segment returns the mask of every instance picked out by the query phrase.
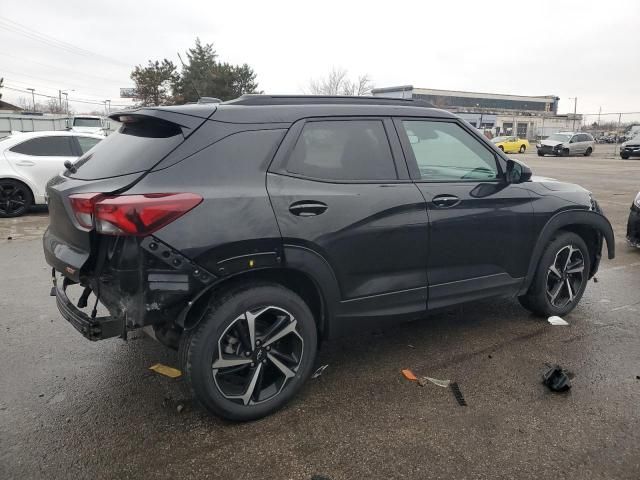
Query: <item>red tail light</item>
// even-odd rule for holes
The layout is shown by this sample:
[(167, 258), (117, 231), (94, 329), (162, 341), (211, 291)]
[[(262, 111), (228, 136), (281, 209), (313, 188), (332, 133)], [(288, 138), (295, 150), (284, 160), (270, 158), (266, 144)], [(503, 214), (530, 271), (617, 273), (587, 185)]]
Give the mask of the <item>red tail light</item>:
[(99, 233), (110, 235), (121, 235), (146, 236), (160, 229), (186, 213), (202, 202), (202, 196), (190, 193), (168, 193), (133, 195), (107, 196), (97, 193), (77, 194), (70, 196), (71, 205), (77, 220), (82, 227), (89, 229), (95, 228)]

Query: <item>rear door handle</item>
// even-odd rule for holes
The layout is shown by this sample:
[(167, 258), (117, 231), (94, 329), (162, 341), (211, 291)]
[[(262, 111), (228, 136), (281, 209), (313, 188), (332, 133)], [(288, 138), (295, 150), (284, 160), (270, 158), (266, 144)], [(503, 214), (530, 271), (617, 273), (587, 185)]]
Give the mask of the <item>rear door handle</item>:
[(436, 207), (441, 208), (448, 208), (453, 207), (461, 203), (461, 199), (455, 195), (443, 194), (444, 195), (439, 195), (433, 198), (432, 202)]
[(322, 202), (316, 201), (306, 200), (295, 202), (290, 205), (289, 210), (293, 215), (305, 217), (321, 215), (323, 213), (327, 210), (328, 206)]

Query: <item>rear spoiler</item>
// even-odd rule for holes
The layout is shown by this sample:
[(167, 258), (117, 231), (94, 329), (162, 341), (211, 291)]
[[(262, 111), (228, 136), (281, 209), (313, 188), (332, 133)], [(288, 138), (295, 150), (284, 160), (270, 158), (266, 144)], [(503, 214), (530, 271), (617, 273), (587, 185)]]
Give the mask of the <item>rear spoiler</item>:
[(119, 111), (109, 115), (109, 118), (115, 121), (123, 123), (142, 121), (145, 119), (154, 119), (161, 122), (165, 122), (180, 127), (185, 138), (187, 137), (207, 119), (211, 117), (217, 109), (217, 104), (208, 103), (210, 104), (201, 104), (166, 107), (145, 107), (129, 110)]

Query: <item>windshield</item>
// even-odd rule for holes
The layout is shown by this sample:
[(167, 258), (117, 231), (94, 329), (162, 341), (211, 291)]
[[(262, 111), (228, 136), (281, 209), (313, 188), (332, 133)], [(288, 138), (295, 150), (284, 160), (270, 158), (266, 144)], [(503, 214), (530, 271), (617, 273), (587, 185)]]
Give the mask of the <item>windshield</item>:
[(557, 141), (563, 142), (568, 141), (571, 139), (572, 135), (568, 134), (553, 134), (547, 138), (548, 140)]
[(506, 140), (510, 137), (504, 136), (497, 136), (499, 137), (494, 137), (491, 141), (494, 143), (498, 143), (508, 141)]
[(102, 126), (101, 121), (99, 118), (75, 118), (73, 124), (74, 126), (79, 127), (95, 127), (99, 128)]

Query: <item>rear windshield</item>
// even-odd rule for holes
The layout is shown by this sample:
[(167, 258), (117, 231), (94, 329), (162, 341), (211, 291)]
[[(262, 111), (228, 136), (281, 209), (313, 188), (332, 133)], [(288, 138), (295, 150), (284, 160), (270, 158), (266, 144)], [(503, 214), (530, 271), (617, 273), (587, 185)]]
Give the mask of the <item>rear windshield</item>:
[(66, 171), (67, 176), (83, 180), (92, 180), (112, 177), (147, 171), (180, 144), (184, 139), (180, 128), (170, 123), (152, 120), (129, 124), (124, 124), (115, 132), (103, 140), (75, 163), (75, 172)]
[(102, 125), (101, 120), (99, 119), (87, 118), (75, 118), (73, 124), (74, 126), (81, 127), (101, 127)]

